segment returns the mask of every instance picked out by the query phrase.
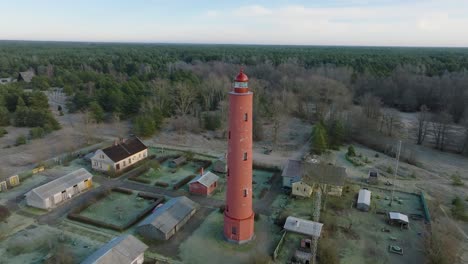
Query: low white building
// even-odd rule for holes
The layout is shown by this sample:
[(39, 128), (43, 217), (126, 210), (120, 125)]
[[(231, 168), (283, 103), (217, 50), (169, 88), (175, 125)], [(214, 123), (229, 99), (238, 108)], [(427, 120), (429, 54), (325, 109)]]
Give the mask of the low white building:
[(409, 220), (407, 215), (397, 212), (389, 212), (388, 214), (389, 220), (389, 224), (394, 225), (400, 225), (401, 227), (408, 228), (409, 226)]
[(323, 224), (321, 223), (316, 222), (303, 219), (291, 216), (289, 216), (286, 220), (284, 227), (285, 230), (296, 233), (313, 237), (317, 238), (320, 237)]
[(118, 172), (148, 157), (148, 147), (137, 137), (133, 137), (135, 138), (126, 139), (119, 141), (114, 142), (112, 146), (102, 149), (97, 150), (91, 158), (91, 163), (93, 170), (100, 171), (114, 171)]
[(370, 191), (365, 189), (361, 189), (359, 192), (358, 196), (357, 205), (357, 209), (361, 210), (362, 211), (369, 211), (371, 204), (371, 193)]
[(122, 235), (113, 239), (96, 251), (91, 255), (84, 260), (81, 264), (142, 264), (144, 261), (144, 253), (148, 248), (148, 246), (136, 238), (132, 235), (126, 234), (128, 235)]
[(93, 175), (89, 173), (86, 169), (82, 168), (75, 171), (38, 187), (33, 189), (26, 194), (26, 203), (30, 206), (43, 209), (49, 209), (54, 208), (65, 201), (71, 199), (80, 193), (92, 188), (92, 179)]

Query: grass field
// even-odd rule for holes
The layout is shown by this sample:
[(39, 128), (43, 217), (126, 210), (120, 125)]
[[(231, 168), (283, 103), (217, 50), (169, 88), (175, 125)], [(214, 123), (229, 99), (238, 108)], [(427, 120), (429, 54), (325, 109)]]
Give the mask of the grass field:
[(146, 209), (152, 204), (152, 201), (141, 198), (134, 194), (129, 195), (117, 192), (111, 192), (108, 196), (92, 204), (81, 212), (80, 215), (90, 218), (119, 226), (123, 226), (141, 212)]

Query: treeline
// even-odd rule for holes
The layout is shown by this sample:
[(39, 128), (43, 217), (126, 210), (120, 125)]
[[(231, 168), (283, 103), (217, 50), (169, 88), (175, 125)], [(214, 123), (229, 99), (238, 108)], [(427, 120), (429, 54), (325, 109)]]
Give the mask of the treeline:
[[(226, 93), (241, 65), (245, 65), (250, 79), (250, 87), (255, 91), (254, 126), (254, 139), (259, 140), (265, 137), (262, 124), (267, 123), (272, 124), (271, 143), (276, 144), (282, 115), (292, 115), (311, 122), (321, 122), (329, 138), (326, 144), (333, 147), (355, 135), (363, 132), (361, 124), (365, 125), (366, 129), (390, 137), (398, 135), (398, 115), (382, 107), (386, 106), (409, 112), (418, 111), (424, 106), (433, 117), (431, 125), (435, 128), (441, 123), (435, 117), (443, 116), (444, 124), (454, 122), (463, 125), (468, 118), (468, 71), (468, 49), (419, 48), (336, 47), (205, 45), (102, 44), (26, 42), (0, 42), (0, 74), (5, 76), (29, 69), (38, 75), (24, 87), (42, 91), (50, 87), (63, 87), (63, 91), (69, 96), (68, 110), (72, 112), (91, 112), (95, 122), (118, 119), (133, 119), (135, 133), (144, 136), (150, 136), (160, 127), (163, 119), (169, 117), (172, 128), (177, 131), (199, 131), (203, 129), (224, 131), (226, 125), (227, 107)], [(440, 144), (447, 136), (443, 128), (423, 131), (433, 131)], [(337, 125), (340, 130), (340, 135), (331, 136)]]

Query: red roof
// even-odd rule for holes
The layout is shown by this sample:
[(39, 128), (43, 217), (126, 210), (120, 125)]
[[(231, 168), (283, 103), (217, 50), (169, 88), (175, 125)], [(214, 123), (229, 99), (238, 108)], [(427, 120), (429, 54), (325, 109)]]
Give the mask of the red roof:
[(243, 73), (243, 68), (241, 68), (239, 73), (236, 77), (235, 81), (238, 82), (248, 82), (248, 77), (247, 75)]

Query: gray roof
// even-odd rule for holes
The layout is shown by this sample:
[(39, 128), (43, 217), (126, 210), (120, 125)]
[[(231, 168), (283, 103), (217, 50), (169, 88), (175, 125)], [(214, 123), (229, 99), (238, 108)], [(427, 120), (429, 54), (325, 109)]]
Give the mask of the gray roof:
[(282, 177), (289, 177), (293, 178), (294, 177), (298, 177), (302, 176), (303, 170), (303, 162), (299, 160), (288, 160), (288, 161), (282, 172)]
[(129, 264), (133, 262), (136, 258), (147, 250), (148, 246), (133, 236), (128, 234), (114, 238), (110, 241), (84, 260), (81, 264)]
[(190, 184), (196, 182), (198, 182), (203, 185), (207, 187), (211, 186), (214, 182), (218, 181), (219, 177), (213, 173), (209, 171), (202, 175), (200, 175), (198, 176), (188, 183)]
[(285, 229), (289, 231), (301, 234), (306, 235), (317, 237), (320, 237), (321, 231), (323, 224), (321, 223), (311, 221), (291, 216), (288, 216), (284, 225), (284, 229)]
[(178, 165), (185, 162), (187, 160), (186, 157), (182, 155), (182, 156), (177, 157), (177, 158), (172, 160), (171, 162), (176, 163), (174, 164)]
[(371, 200), (371, 193), (370, 191), (365, 189), (361, 189), (359, 192), (358, 199), (357, 203), (360, 204), (365, 204), (370, 206)]
[(172, 199), (167, 202), (162, 206), (156, 209), (154, 213), (145, 218), (138, 226), (149, 225), (153, 226), (162, 232), (166, 233), (170, 231), (188, 215), (195, 209), (198, 207), (198, 204), (184, 196), (180, 196)]
[(325, 164), (321, 164), (303, 163), (304, 169), (303, 167), (302, 181), (310, 185), (314, 183), (334, 185), (335, 186), (344, 186), (346, 175), (346, 168)]
[(402, 214), (398, 212), (389, 212), (389, 215), (390, 219), (395, 220), (401, 221), (402, 222), (409, 223), (408, 216), (404, 214)]
[(25, 72), (20, 72), (19, 74), (21, 78), (22, 79), (26, 82), (30, 83), (32, 79), (35, 75), (34, 71), (30, 70)]
[(31, 190), (30, 192), (32, 192), (44, 199), (48, 198), (57, 193), (64, 191), (64, 190), (73, 186), (85, 180), (93, 177), (93, 175), (89, 173), (86, 169), (82, 168), (74, 171), (66, 175), (56, 179), (38, 187)]

